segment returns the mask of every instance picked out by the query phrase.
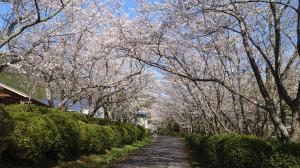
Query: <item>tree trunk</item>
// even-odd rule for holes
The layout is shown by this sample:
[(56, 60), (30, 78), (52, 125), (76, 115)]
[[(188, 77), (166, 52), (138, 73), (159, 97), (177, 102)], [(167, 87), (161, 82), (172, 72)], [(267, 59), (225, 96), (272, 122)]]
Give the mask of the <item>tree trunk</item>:
[(48, 103), (49, 106), (52, 107), (54, 106), (52, 94), (52, 92), (49, 85), (48, 87), (47, 85), (46, 90), (46, 96)]
[(105, 118), (109, 118), (109, 116), (108, 107), (105, 105), (103, 105), (104, 117)]
[(290, 141), (290, 134), (285, 126), (282, 122), (280, 117), (279, 116), (276, 111), (275, 105), (271, 102), (272, 103), (268, 102), (266, 103), (267, 109), (268, 113), (269, 111), (270, 117), (272, 122), (275, 127), (276, 128), (278, 129), (283, 137), (286, 141)]
[(65, 106), (66, 104), (69, 99), (67, 98), (63, 98), (65, 99), (62, 99), (60, 103), (59, 103), (57, 107), (62, 110), (65, 111), (63, 110), (67, 110), (67, 107)]
[(297, 103), (292, 109), (292, 124), (291, 137), (291, 141), (294, 142), (300, 142), (300, 114), (299, 116), (300, 112), (300, 104)]

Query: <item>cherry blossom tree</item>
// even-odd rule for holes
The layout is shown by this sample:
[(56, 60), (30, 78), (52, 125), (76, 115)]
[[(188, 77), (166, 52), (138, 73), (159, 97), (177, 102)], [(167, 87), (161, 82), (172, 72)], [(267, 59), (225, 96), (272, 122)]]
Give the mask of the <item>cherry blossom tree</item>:
[[(140, 16), (130, 28), (124, 28), (123, 32), (128, 31), (127, 35), (123, 35), (122, 39), (131, 46), (124, 46), (130, 53), (130, 57), (154, 67), (158, 68), (167, 73), (175, 75), (179, 78), (184, 78), (195, 85), (205, 85), (212, 88), (216, 87), (218, 92), (199, 93), (206, 96), (212, 93), (218, 98), (219, 94), (226, 90), (227, 101), (230, 97), (235, 104), (231, 108), (238, 110), (237, 114), (243, 117), (248, 103), (254, 113), (251, 117), (265, 116), (266, 111), (272, 124), (274, 132), (279, 132), (278, 136), (287, 141), (300, 141), (299, 102), (300, 98), (299, 81), (299, 26), (298, 3), (294, 1), (249, 1), (245, 0), (237, 1), (196, 1), (192, 0), (184, 1), (174, 1), (154, 2), (140, 1)], [(211, 112), (216, 111), (222, 114), (221, 104), (212, 104)], [(226, 117), (218, 123), (223, 126)], [(243, 123), (247, 126), (248, 119), (244, 119)], [(228, 128), (222, 126), (228, 133)]]
[[(2, 13), (1, 11), (1, 17), (0, 24), (1, 22), (0, 37), (0, 44), (1, 54), (0, 52), (1, 59), (0, 72), (11, 64), (14, 64), (18, 62), (25, 56), (31, 52), (29, 51), (21, 54), (19, 53), (15, 53), (9, 49), (15, 44), (11, 43), (13, 40), (17, 40), (20, 35), (39, 24), (46, 22), (52, 19), (58, 15), (70, 2), (70, 0), (41, 1), (33, 0), (18, 1), (2, 0), (0, 3), (0, 7), (3, 9), (7, 9)], [(33, 48), (38, 44), (33, 42), (32, 46)]]
[[(143, 63), (131, 59), (127, 57), (127, 51), (119, 49), (123, 44), (118, 42), (115, 30), (121, 25), (125, 24), (126, 16), (118, 12), (117, 7), (111, 7), (118, 2), (104, 1), (72, 1), (61, 13), (60, 15), (46, 22), (34, 27), (18, 36), (18, 40), (14, 41), (14, 45), (12, 49), (17, 53), (21, 53), (28, 52), (28, 55), (15, 65), (20, 67), (24, 72), (40, 79), (39, 83), (45, 86), (46, 90), (46, 95), (49, 105), (64, 109), (70, 104), (84, 101), (88, 101), (89, 110), (89, 114), (94, 116), (100, 109), (104, 109), (104, 117), (117, 119), (120, 114), (124, 112), (124, 116), (135, 112), (144, 105), (135, 103), (141, 101), (147, 102), (149, 99), (144, 97), (147, 86), (150, 82), (151, 74), (145, 71), (146, 69)], [(34, 48), (30, 44), (37, 44)]]

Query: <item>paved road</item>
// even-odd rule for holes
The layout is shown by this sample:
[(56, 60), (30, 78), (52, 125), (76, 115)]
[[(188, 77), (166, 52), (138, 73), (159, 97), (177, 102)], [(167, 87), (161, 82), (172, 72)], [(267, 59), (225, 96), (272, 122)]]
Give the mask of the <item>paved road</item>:
[(139, 150), (135, 152), (130, 155), (128, 160), (121, 162), (114, 166), (114, 168), (192, 168), (192, 167), (189, 161), (189, 154), (187, 149), (184, 143), (184, 139), (180, 138), (169, 137), (161, 136), (158, 141)]

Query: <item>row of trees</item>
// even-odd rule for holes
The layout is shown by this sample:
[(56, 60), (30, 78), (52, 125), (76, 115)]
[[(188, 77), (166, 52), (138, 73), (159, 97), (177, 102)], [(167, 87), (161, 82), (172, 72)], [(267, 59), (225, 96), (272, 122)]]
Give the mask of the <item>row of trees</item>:
[(123, 14), (119, 12), (120, 2), (116, 1), (89, 1), (83, 0), (65, 1), (61, 0), (53, 1), (39, 1), (28, 0), (24, 1), (1, 1), (2, 8), (8, 11), (1, 13), (2, 21), (2, 26), (0, 39), (1, 49), (1, 60), (0, 71), (13, 71), (19, 73), (26, 74), (34, 84), (38, 84), (44, 86), (47, 99), (50, 106), (56, 106), (63, 109), (72, 104), (80, 102), (89, 108), (89, 115), (95, 115), (101, 108), (106, 118), (112, 118), (120, 120), (127, 119), (132, 113), (149, 106), (154, 99), (151, 93), (147, 89), (153, 85), (153, 75), (145, 69), (144, 64), (128, 58), (125, 53), (116, 49), (114, 31), (119, 24), (125, 19)]
[(161, 84), (162, 93), (156, 106), (166, 114), (174, 117), (179, 123), (190, 126), (192, 130), (208, 133), (242, 133), (268, 136), (272, 133), (284, 141), (300, 141), (300, 54), (300, 3), (295, 0), (183, 0), (167, 0), (158, 2), (138, 0), (137, 16), (130, 20), (122, 11), (122, 3), (118, 1), (41, 1), (29, 1), (3, 1), (4, 5), (8, 3), (11, 8), (4, 20), (6, 24), (1, 31), (1, 67), (6, 67), (12, 64), (22, 71), (32, 74), (46, 86), (49, 104), (53, 103), (54, 97), (60, 97), (59, 107), (63, 107), (69, 99), (78, 100), (87, 98), (91, 108), (91, 114), (102, 108), (122, 116), (129, 111), (134, 111), (144, 106), (150, 107), (155, 98), (150, 96), (155, 85), (154, 74), (147, 70), (149, 66), (160, 69), (164, 80)]
[(288, 0), (284, 1), (266, 0), (228, 0), (222, 1), (208, 0), (179, 0), (175, 1), (166, 1), (159, 3), (140, 1), (141, 19), (140, 23), (148, 29), (140, 31), (144, 38), (135, 40), (132, 51), (132, 57), (166, 72), (166, 81), (164, 87), (167, 100), (166, 106), (171, 106), (172, 111), (181, 122), (190, 123), (193, 129), (195, 123), (201, 126), (201, 131), (213, 133), (242, 133), (264, 135), (271, 131), (284, 141), (300, 141), (300, 68), (299, 64), (300, 56), (300, 9), (298, 1)]

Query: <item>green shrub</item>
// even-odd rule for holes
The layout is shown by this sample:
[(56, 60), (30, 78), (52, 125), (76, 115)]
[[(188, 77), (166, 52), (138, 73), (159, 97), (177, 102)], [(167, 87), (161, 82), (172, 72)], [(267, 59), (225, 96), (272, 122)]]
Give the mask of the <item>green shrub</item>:
[(11, 134), (6, 152), (9, 156), (9, 157), (22, 162), (37, 162), (43, 159), (47, 151), (48, 151), (52, 148), (56, 138), (58, 134), (57, 128), (53, 121), (48, 118), (42, 116), (42, 115), (35, 113), (30, 113), (18, 112), (20, 113), (15, 113), (12, 116), (15, 122), (15, 126), (13, 131)]
[(73, 155), (76, 155), (79, 151), (79, 142), (80, 128), (78, 122), (67, 113), (51, 113), (44, 116), (52, 120), (56, 124), (58, 131), (58, 135), (56, 139), (52, 149), (49, 152), (49, 156), (53, 157), (56, 159), (62, 159), (67, 158)]
[(147, 135), (147, 131), (143, 126), (139, 125), (137, 125), (137, 128), (140, 130), (138, 134), (140, 134), (138, 136), (138, 140), (140, 140), (144, 139)]
[(202, 149), (204, 157), (207, 158), (208, 162), (212, 165), (216, 167), (219, 167), (220, 165), (220, 163), (218, 159), (218, 154), (220, 151), (222, 146), (220, 142), (224, 139), (229, 137), (229, 135), (217, 135), (213, 136), (209, 136), (203, 137), (203, 141), (199, 144)]
[(126, 143), (128, 144), (132, 143), (136, 141), (138, 137), (138, 133), (139, 129), (136, 127), (130, 124), (129, 124), (125, 123), (127, 124), (123, 124), (119, 125), (121, 126), (126, 129), (126, 130), (129, 135), (129, 141)]
[(104, 146), (104, 148), (105, 150), (110, 149), (111, 149), (111, 146), (112, 148), (115, 143), (116, 145), (115, 138), (115, 133), (112, 128), (111, 128), (108, 126), (102, 126), (101, 133), (101, 138), (103, 142), (102, 142)]
[(268, 167), (273, 168), (293, 168), (300, 167), (300, 144), (292, 143), (290, 144), (284, 144), (278, 147), (270, 158)]
[(137, 140), (141, 140), (142, 138), (142, 134), (143, 136), (142, 130), (135, 126), (133, 127), (135, 127), (136, 139)]
[[(126, 131), (127, 132), (123, 131), (124, 133), (123, 137), (124, 141), (125, 144), (129, 144), (134, 142), (138, 140), (140, 140), (146, 137), (148, 133), (148, 131), (143, 127), (138, 125), (138, 126), (133, 125), (128, 123), (122, 123), (118, 124), (118, 125), (126, 130)], [(127, 135), (128, 133), (128, 137)]]
[(9, 113), (1, 106), (0, 107), (0, 138), (7, 137), (11, 131), (13, 127), (13, 122), (10, 116), (9, 117)]
[(68, 115), (70, 115), (74, 120), (79, 121), (85, 122), (88, 123), (91, 119), (92, 121), (92, 117), (89, 116), (85, 114), (77, 112), (63, 112), (66, 113)]
[(276, 152), (270, 157), (268, 165), (269, 168), (285, 168), (300, 167), (300, 158), (293, 155), (280, 152)]
[(112, 129), (113, 129), (114, 133), (114, 143), (116, 143), (112, 146), (119, 147), (124, 144), (124, 140), (125, 136), (123, 135), (127, 134), (126, 130), (123, 128), (119, 126), (113, 125), (108, 126)]
[(83, 152), (99, 152), (103, 150), (103, 147), (101, 143), (101, 139), (99, 139), (100, 134), (99, 136), (97, 129), (98, 130), (100, 126), (95, 124), (88, 124), (81, 122), (80, 123), (80, 150)]
[(88, 123), (92, 124), (105, 125), (110, 125), (117, 124), (110, 119), (104, 118), (99, 118), (91, 117)]
[(169, 136), (177, 137), (180, 136), (180, 132), (177, 132), (163, 128), (158, 128), (157, 133), (158, 135)]
[(82, 152), (87, 152), (89, 153), (94, 152), (99, 153), (111, 148), (116, 142), (114, 141), (115, 139), (114, 131), (110, 128), (107, 126), (102, 126), (95, 124), (87, 124), (83, 122), (80, 122), (80, 148)]
[(128, 132), (127, 129), (121, 126), (117, 126), (117, 129), (118, 127), (120, 134), (121, 132), (122, 139), (121, 144), (123, 145), (132, 143), (131, 142), (131, 137)]
[[(131, 124), (117, 123), (107, 119), (94, 118), (80, 113), (70, 112), (63, 112), (58, 109), (33, 105), (19, 104), (17, 105), (11, 105), (3, 107), (9, 112), (7, 113), (0, 107), (0, 143), (0, 155), (2, 150), (6, 155), (6, 159), (13, 159), (21, 162), (30, 163), (34, 163), (42, 161), (46, 158), (49, 159), (62, 160), (76, 155), (80, 152), (93, 153), (100, 153), (110, 149), (112, 147), (117, 147), (125, 144), (129, 144), (142, 139), (147, 135), (147, 130), (140, 126), (135, 126)], [(3, 140), (5, 136), (8, 136), (6, 146)], [(15, 125), (15, 129), (11, 130), (11, 125)]]
[(188, 145), (201, 154), (201, 157), (204, 157), (209, 163), (210, 167), (239, 168), (300, 168), (300, 144), (293, 143), (280, 145), (277, 141), (267, 141), (262, 139), (255, 136), (245, 135), (222, 135), (206, 136), (202, 136), (195, 134), (190, 134), (186, 136), (186, 141)]
[(233, 135), (235, 136), (231, 136), (224, 139), (219, 143), (224, 146), (222, 146), (220, 151), (218, 151), (219, 156), (218, 158), (221, 163), (224, 167), (247, 168), (260, 168), (266, 165), (268, 159), (271, 155), (272, 151), (272, 146), (268, 143), (266, 141), (254, 136), (238, 135)]
[(189, 147), (197, 151), (198, 152), (200, 152), (201, 148), (200, 145), (201, 147), (202, 138), (204, 138), (200, 135), (196, 134), (187, 134), (185, 137), (185, 139)]
[(11, 113), (12, 112), (29, 112), (45, 114), (50, 112), (51, 110), (52, 109), (47, 107), (31, 104), (13, 104), (11, 105), (7, 105), (4, 107), (7, 111)]
[(77, 112), (64, 112), (67, 113), (75, 119), (75, 120), (80, 121), (91, 124), (104, 125), (109, 125), (116, 124), (110, 119), (98, 118), (92, 117), (92, 116)]
[(10, 133), (11, 133), (13, 129), (13, 125), (14, 125), (12, 120), (8, 113), (6, 111), (1, 105), (0, 107), (0, 157), (1, 159), (1, 154), (4, 149), (5, 151), (6, 145), (7, 147), (8, 137)]
[(300, 143), (287, 143), (289, 144), (284, 144), (278, 147), (276, 150), (281, 152), (296, 156), (300, 157)]

